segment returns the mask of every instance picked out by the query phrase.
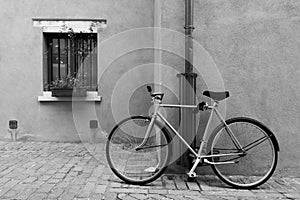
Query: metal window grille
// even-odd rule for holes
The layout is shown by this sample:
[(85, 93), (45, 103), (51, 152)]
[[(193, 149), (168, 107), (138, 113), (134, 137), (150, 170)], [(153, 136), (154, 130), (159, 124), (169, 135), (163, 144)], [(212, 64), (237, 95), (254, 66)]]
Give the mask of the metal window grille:
[(46, 54), (47, 58), (48, 78), (48, 84), (57, 79), (61, 79), (67, 76), (70, 76), (80, 78), (84, 83), (88, 90), (97, 90), (97, 34), (93, 33), (86, 33), (76, 34), (76, 38), (70, 38), (67, 33), (50, 33), (45, 35), (47, 49)]

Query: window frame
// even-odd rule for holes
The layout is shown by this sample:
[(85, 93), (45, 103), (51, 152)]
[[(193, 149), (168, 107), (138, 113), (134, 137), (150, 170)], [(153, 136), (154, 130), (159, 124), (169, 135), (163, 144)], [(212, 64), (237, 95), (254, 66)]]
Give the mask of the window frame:
[[(72, 28), (75, 33), (88, 33), (92, 32), (97, 34), (97, 41), (99, 44), (99, 32), (103, 31), (107, 26), (107, 20), (102, 18), (55, 18), (34, 17), (32, 20), (32, 24), (34, 28), (39, 28), (41, 35), (41, 60), (42, 68), (41, 87), (42, 95), (37, 97), (39, 102), (40, 102), (73, 101), (88, 101), (101, 102), (102, 98), (99, 95), (99, 91), (87, 91), (87, 97), (61, 97), (63, 98), (52, 97), (52, 91), (45, 91), (44, 85), (44, 81), (47, 80), (47, 63), (46, 56), (43, 54), (46, 46), (46, 42), (44, 38), (44, 33), (66, 33), (68, 30), (68, 28)], [(98, 48), (97, 46), (97, 50), (99, 53)], [(99, 56), (97, 54), (97, 59)], [(97, 68), (98, 71), (98, 65)], [(98, 73), (97, 76), (98, 79)]]

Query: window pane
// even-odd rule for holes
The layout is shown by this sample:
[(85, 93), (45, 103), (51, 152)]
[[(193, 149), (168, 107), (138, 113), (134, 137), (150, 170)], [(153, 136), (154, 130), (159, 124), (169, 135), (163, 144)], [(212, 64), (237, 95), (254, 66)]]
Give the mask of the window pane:
[(97, 44), (96, 39), (94, 40), (93, 41), (92, 48), (93, 46), (92, 55), (92, 67), (93, 71), (92, 76), (92, 87), (93, 89), (97, 89), (97, 83), (98, 85), (97, 80), (98, 82), (97, 75)]
[(68, 70), (67, 74), (68, 72), (68, 75), (72, 75), (73, 74), (71, 70), (71, 66), (70, 68), (71, 64), (71, 43), (70, 39), (66, 39), (66, 42), (67, 46), (66, 44), (67, 49), (66, 47), (67, 58), (66, 59), (68, 64), (67, 68)]
[(58, 39), (53, 39), (52, 42), (52, 57), (51, 55), (52, 59), (52, 80), (54, 80), (58, 78), (59, 78), (58, 67), (58, 59), (59, 61), (58, 54)]
[(65, 39), (60, 39), (60, 43), (59, 47), (60, 47), (59, 55), (61, 56), (59, 56), (60, 62), (59, 60), (60, 65), (59, 70), (60, 68), (60, 77), (63, 78), (67, 76), (67, 62), (66, 58), (67, 58), (66, 50)]
[(68, 75), (72, 76), (76, 76), (85, 82), (85, 86), (90, 90), (94, 90), (97, 89), (97, 43), (96, 34), (77, 34), (75, 39), (70, 39), (67, 34), (61, 33), (59, 34), (45, 34), (48, 36), (48, 40), (46, 37), (47, 44), (49, 48), (48, 53), (48, 70), (49, 78), (48, 83), (58, 78), (62, 78)]

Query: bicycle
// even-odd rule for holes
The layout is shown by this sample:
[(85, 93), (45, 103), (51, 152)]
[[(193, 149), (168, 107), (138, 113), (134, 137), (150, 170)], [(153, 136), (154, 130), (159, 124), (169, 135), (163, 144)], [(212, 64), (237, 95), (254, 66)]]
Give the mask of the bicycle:
[[(211, 165), (213, 171), (217, 176), (221, 180), (232, 187), (246, 189), (254, 188), (264, 183), (271, 177), (275, 170), (278, 159), (279, 144), (275, 136), (270, 129), (257, 120), (246, 117), (238, 117), (225, 120), (217, 109), (219, 102), (229, 97), (229, 91), (221, 92), (204, 91), (203, 95), (212, 99), (214, 104), (210, 105), (204, 101), (196, 105), (184, 105), (162, 104), (164, 93), (152, 93), (151, 86), (146, 86), (151, 96), (154, 110), (152, 116), (132, 116), (123, 120), (114, 127), (108, 137), (106, 145), (106, 155), (109, 166), (115, 175), (127, 183), (142, 185), (152, 182), (162, 175), (169, 163), (172, 155), (172, 147), (171, 143), (172, 139), (170, 132), (173, 132), (188, 149), (195, 158), (194, 163), (192, 167), (187, 174), (189, 178), (194, 178), (197, 176), (195, 172), (196, 167), (200, 164), (206, 164)], [(201, 111), (210, 110), (210, 115), (198, 151), (192, 148), (159, 111), (161, 107), (176, 108), (197, 109)], [(214, 129), (208, 139), (208, 128), (214, 113), (222, 123)], [(207, 153), (203, 153), (205, 148)]]

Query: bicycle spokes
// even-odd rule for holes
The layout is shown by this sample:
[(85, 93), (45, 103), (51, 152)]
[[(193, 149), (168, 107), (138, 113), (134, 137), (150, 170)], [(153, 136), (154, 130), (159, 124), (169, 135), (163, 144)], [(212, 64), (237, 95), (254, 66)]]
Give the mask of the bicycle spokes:
[(235, 143), (227, 132), (226, 127), (220, 127), (214, 131), (211, 139), (211, 154), (218, 157), (212, 157), (211, 160), (213, 169), (220, 179), (229, 184), (235, 187), (246, 188), (256, 187), (266, 181), (272, 174), (275, 168), (277, 161), (277, 152), (271, 139), (261, 124), (253, 120), (246, 118), (238, 118), (235, 120), (229, 121), (228, 126), (240, 144), (243, 149), (237, 149)]
[(244, 147), (245, 152), (246, 151), (250, 151), (249, 150), (256, 147), (261, 144), (268, 139), (268, 136), (263, 136), (265, 137), (262, 137), (253, 142), (252, 142)]
[[(148, 127), (145, 123), (144, 117), (133, 117), (135, 118), (130, 118), (120, 123), (117, 128), (114, 129), (110, 135), (107, 142), (107, 156), (110, 166), (117, 176), (127, 182), (134, 184), (144, 184), (151, 181), (162, 173), (167, 165), (170, 153), (168, 143), (169, 143), (168, 138), (162, 130), (156, 124), (145, 139), (145, 135)], [(150, 121), (148, 120), (145, 122), (149, 125)]]

